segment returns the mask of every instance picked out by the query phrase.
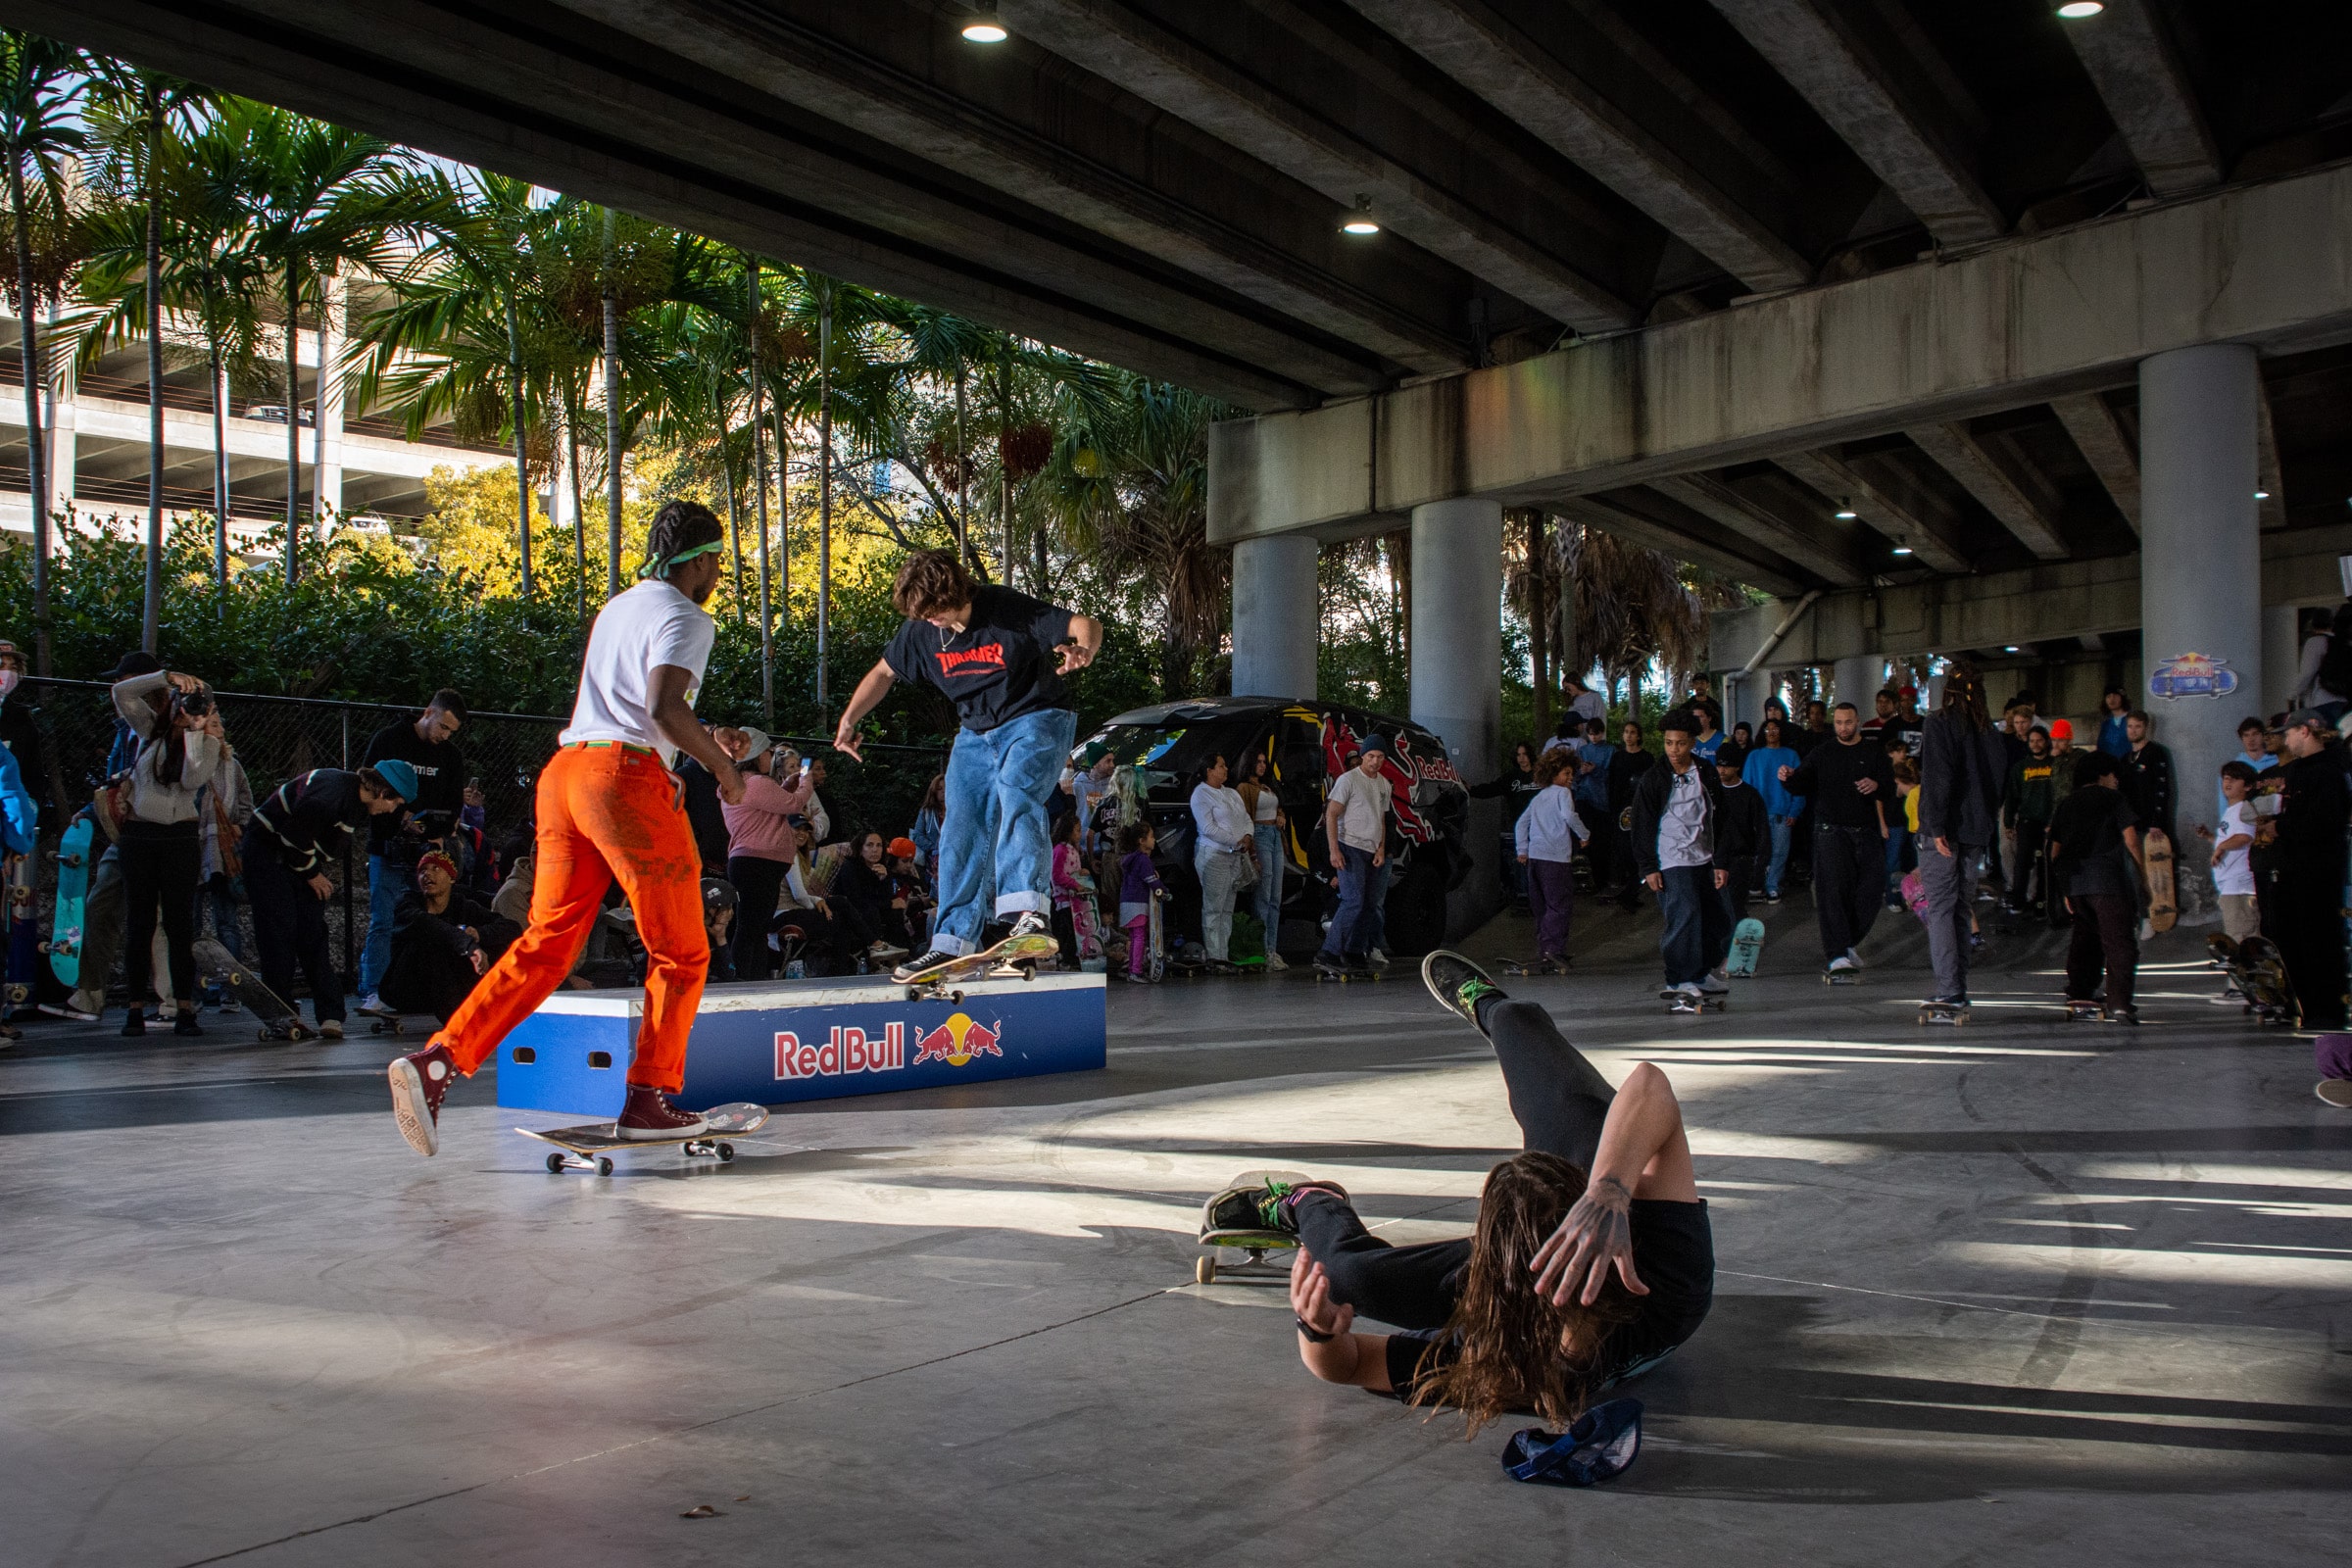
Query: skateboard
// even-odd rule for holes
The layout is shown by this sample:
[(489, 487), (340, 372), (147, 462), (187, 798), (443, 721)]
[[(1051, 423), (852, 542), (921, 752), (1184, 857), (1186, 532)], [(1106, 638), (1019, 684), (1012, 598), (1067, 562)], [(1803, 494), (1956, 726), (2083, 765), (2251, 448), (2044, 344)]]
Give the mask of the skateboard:
[(34, 912), (36, 858), (31, 853), (18, 858), (8, 877), (7, 898), (9, 928), (6, 986), (9, 1012), (31, 1007), (41, 946)]
[[(1267, 1252), (1294, 1250), (1299, 1245), (1297, 1235), (1255, 1223), (1233, 1224), (1235, 1216), (1216, 1214), (1219, 1202), (1240, 1190), (1261, 1188), (1269, 1179), (1295, 1184), (1311, 1179), (1303, 1172), (1262, 1168), (1240, 1173), (1204, 1203), (1198, 1244), (1206, 1250), (1196, 1261), (1196, 1280), (1205, 1286), (1221, 1278), (1288, 1281), (1289, 1266), (1265, 1261)], [(1221, 1250), (1243, 1250), (1246, 1260), (1238, 1263), (1220, 1262), (1216, 1254)]]
[(1762, 921), (1751, 916), (1741, 920), (1734, 930), (1728, 973), (1735, 977), (1752, 977), (1756, 974), (1766, 938), (1766, 931)]
[(2173, 845), (2162, 829), (2150, 828), (2145, 835), (2143, 846), (2143, 869), (2147, 879), (2149, 894), (2148, 919), (2153, 929), (2159, 933), (2171, 930), (2179, 917), (2176, 897)]
[(612, 1153), (676, 1146), (683, 1154), (714, 1157), (722, 1163), (732, 1162), (736, 1151), (725, 1135), (739, 1135), (758, 1130), (769, 1117), (767, 1108), (753, 1102), (732, 1102), (706, 1111), (707, 1129), (690, 1137), (639, 1140), (619, 1138), (612, 1121), (545, 1129), (515, 1128), (522, 1135), (558, 1147), (546, 1156), (545, 1167), (552, 1174), (574, 1168), (610, 1177), (615, 1168)]
[(1971, 1020), (1972, 1008), (1967, 1003), (1952, 1004), (1929, 1001), (1920, 1004), (1917, 1021), (1921, 1025), (1937, 1025), (1964, 1026)]
[(2352, 1108), (2352, 1080), (2336, 1079), (2323, 1079), (2315, 1087), (2315, 1095), (2324, 1102), (2339, 1108)]
[(1825, 968), (1821, 977), (1824, 984), (1835, 986), (1859, 984), (1862, 972), (1858, 969), (1852, 969), (1834, 971)]
[(2299, 1014), (2282, 958), (2274, 943), (2257, 934), (2237, 945), (2237, 962), (2232, 970), (2249, 1010), (2260, 1023), (2293, 1025)]
[(1008, 937), (989, 948), (965, 956), (920, 979), (905, 982), (908, 1002), (931, 1000), (963, 1001), (963, 993), (954, 988), (961, 983), (990, 975), (1033, 980), (1039, 967), (1059, 956), (1059, 942), (1051, 935), (1041, 933), (1018, 937)]
[(317, 1038), (317, 1032), (304, 1023), (298, 1010), (276, 995), (215, 938), (201, 938), (194, 942), (191, 952), (201, 968), (223, 976), (241, 1004), (250, 1010), (261, 1025), (257, 1037), (265, 1041), (275, 1039), (299, 1042)]
[(1728, 995), (1702, 993), (1696, 997), (1677, 992), (1661, 992), (1661, 998), (1669, 1003), (1669, 1014), (1689, 1014), (1695, 1015), (1707, 1010), (1724, 1011), (1728, 1005)]
[(95, 857), (94, 850), (95, 824), (86, 813), (77, 817), (67, 830), (59, 847), (59, 867), (56, 911), (49, 951), (51, 966), (59, 981), (70, 989), (77, 989), (85, 920), (84, 906)]
[(1503, 973), (1515, 977), (1532, 977), (1569, 973), (1569, 961), (1565, 956), (1544, 956), (1531, 961), (1506, 961), (1501, 966)]
[(2096, 1002), (2068, 1000), (2064, 1003), (2069, 1022), (2097, 1022), (2105, 1019), (2104, 1005)]

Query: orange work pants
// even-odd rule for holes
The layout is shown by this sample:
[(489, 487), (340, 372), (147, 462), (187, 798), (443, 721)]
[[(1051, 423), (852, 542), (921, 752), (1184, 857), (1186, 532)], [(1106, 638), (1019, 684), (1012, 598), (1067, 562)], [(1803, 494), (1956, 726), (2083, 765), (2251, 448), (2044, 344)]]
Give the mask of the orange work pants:
[(452, 1053), (461, 1071), (469, 1074), (570, 974), (612, 880), (622, 884), (648, 954), (645, 1007), (627, 1082), (674, 1094), (681, 1089), (688, 1038), (707, 977), (710, 955), (703, 918), (698, 851), (677, 797), (676, 779), (654, 756), (620, 747), (572, 745), (561, 749), (538, 778), (534, 881), (528, 928), (480, 980), (435, 1039)]

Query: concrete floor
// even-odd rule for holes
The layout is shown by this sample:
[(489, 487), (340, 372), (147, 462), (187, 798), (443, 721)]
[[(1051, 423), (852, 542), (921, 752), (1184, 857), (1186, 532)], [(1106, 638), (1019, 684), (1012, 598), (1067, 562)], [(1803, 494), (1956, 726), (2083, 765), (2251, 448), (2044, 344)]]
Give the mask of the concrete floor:
[(1977, 1024), (1927, 1033), (1911, 1021), (1919, 979), (1879, 965), (1860, 988), (1826, 992), (1793, 929), (1724, 1016), (1665, 1018), (1638, 930), (1589, 919), (1600, 938), (1575, 978), (1524, 983), (1614, 1077), (1643, 1055), (1667, 1067), (1684, 1099), (1719, 1249), (1719, 1300), (1698, 1338), (1632, 1391), (1648, 1404), (1646, 1451), (1622, 1480), (1591, 1493), (1513, 1486), (1495, 1464), (1503, 1440), (1305, 1377), (1278, 1290), (1192, 1284), (1197, 1203), (1240, 1168), (1295, 1164), (1338, 1177), (1395, 1239), (1460, 1234), (1485, 1170), (1516, 1143), (1484, 1044), (1431, 1004), (1414, 979), (1321, 989), (1303, 975), (1114, 989), (1108, 1071), (784, 1111), (724, 1170), (648, 1154), (610, 1180), (549, 1173), (481, 1082), (457, 1092), (436, 1160), (409, 1153), (384, 1108), (381, 1043), (262, 1048), (220, 1019), (205, 1042), (39, 1030), (0, 1064), (0, 1561), (28, 1564), (923, 1562), (1998, 1563), (2340, 1562), (2352, 1443), (2352, 1118), (2314, 1100), (2309, 1043), (2243, 1023), (2181, 938), (2154, 953), (2137, 1033), (2059, 1023), (2031, 947), (1980, 981)]

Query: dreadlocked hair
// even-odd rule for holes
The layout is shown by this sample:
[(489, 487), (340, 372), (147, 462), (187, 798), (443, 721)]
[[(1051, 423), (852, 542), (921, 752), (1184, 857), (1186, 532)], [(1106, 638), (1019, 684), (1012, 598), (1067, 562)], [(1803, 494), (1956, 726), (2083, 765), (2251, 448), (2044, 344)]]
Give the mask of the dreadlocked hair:
[(1556, 1306), (1538, 1291), (1532, 1260), (1586, 1189), (1587, 1171), (1548, 1152), (1529, 1151), (1494, 1168), (1485, 1184), (1460, 1296), (1446, 1327), (1459, 1357), (1416, 1380), (1411, 1403), (1458, 1407), (1467, 1419), (1466, 1440), (1513, 1409), (1531, 1408), (1563, 1431), (1585, 1410), (1599, 1369), (1599, 1352), (1611, 1330), (1637, 1316), (1637, 1302), (1612, 1272), (1593, 1305)]
[(1959, 717), (1974, 731), (1984, 731), (1990, 723), (1982, 675), (1973, 662), (1963, 659), (1954, 662), (1947, 667), (1940, 710), (1947, 716)]
[(709, 508), (690, 500), (677, 499), (665, 503), (657, 514), (649, 530), (646, 554), (648, 575), (666, 576), (668, 564), (681, 552), (716, 543), (724, 538), (723, 525)]

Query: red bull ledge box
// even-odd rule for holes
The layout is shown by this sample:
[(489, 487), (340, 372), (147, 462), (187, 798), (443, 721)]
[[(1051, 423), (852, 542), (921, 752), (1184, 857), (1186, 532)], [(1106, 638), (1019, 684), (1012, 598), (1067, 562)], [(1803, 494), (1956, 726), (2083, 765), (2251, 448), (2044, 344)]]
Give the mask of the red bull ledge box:
[[(908, 1000), (906, 987), (874, 976), (712, 985), (705, 993), (693, 1031), (680, 1104), (697, 1107), (742, 1101), (768, 1104), (943, 1087), (1105, 1066), (1105, 978), (1100, 973), (1042, 973), (1033, 980), (988, 979), (963, 984), (960, 999)], [(511, 1033), (497, 1054), (498, 1104), (598, 1119), (615, 1116), (622, 1104), (625, 1074), (643, 1012), (642, 991), (558, 992)]]

